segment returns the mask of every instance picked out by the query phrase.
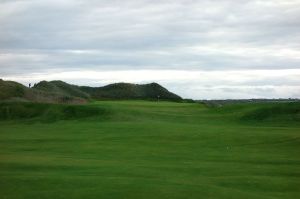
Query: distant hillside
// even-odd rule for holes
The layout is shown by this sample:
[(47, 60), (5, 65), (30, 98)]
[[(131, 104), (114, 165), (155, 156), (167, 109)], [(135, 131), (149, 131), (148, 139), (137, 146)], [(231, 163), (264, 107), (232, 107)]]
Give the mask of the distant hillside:
[(114, 83), (116, 84), (111, 84), (103, 87), (99, 87), (95, 88), (91, 87), (81, 87), (81, 90), (86, 92), (90, 94), (92, 98), (99, 99), (141, 99), (156, 100), (158, 99), (174, 101), (180, 101), (183, 99), (182, 98), (175, 94), (168, 91), (167, 89), (156, 83), (146, 84), (141, 85), (137, 84), (121, 83)]
[(1, 79), (0, 80), (0, 100), (5, 100), (13, 98), (23, 98), (27, 89), (26, 87), (21, 84), (20, 84), (16, 82), (10, 81), (5, 81)]
[(69, 103), (74, 104), (83, 103), (87, 101), (86, 96), (80, 96), (75, 92), (69, 91), (69, 93), (63, 90), (59, 93), (57, 88), (57, 91), (55, 86), (52, 90), (50, 87), (52, 87), (47, 84), (49, 88), (50, 89), (46, 88), (45, 83), (41, 82), (42, 83), (35, 86), (38, 88), (28, 88), (23, 85), (16, 82), (10, 81), (5, 81), (0, 79), (0, 100), (3, 101), (28, 101), (35, 102), (58, 103)]
[(59, 95), (63, 95), (77, 97), (86, 99), (90, 98), (90, 95), (88, 93), (81, 91), (79, 86), (69, 84), (62, 81), (52, 81), (48, 82), (46, 81), (42, 81), (35, 85), (34, 85), (33, 89), (41, 91), (54, 93)]
[(42, 81), (36, 84), (35, 84), (33, 88), (28, 88), (16, 82), (0, 80), (0, 100), (15, 100), (39, 102), (58, 103), (83, 103), (93, 99), (99, 100), (114, 99), (118, 100), (125, 99), (134, 99), (157, 100), (182, 101), (182, 98), (175, 94), (170, 92), (165, 88), (156, 83), (146, 84), (140, 85), (136, 84), (122, 83), (111, 84), (103, 87), (92, 87), (72, 85), (61, 81)]

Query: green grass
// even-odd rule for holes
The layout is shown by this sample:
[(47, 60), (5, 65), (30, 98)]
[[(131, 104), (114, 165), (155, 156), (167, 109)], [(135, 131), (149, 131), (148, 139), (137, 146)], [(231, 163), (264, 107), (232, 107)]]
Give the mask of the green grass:
[(32, 87), (36, 90), (41, 91), (48, 92), (59, 95), (73, 97), (77, 97), (81, 98), (86, 99), (90, 98), (89, 94), (86, 93), (80, 90), (80, 89), (78, 86), (69, 84), (62, 81), (52, 81), (48, 82), (46, 81), (42, 81)]
[[(194, 103), (149, 102), (143, 101), (105, 101), (79, 106), (20, 103), (15, 106), (11, 104), (1, 104), (0, 108), (11, 106), (9, 113), (1, 111), (0, 132), (0, 198), (6, 199), (75, 198), (106, 198), (110, 199), (129, 198), (151, 198), (155, 199), (166, 198), (190, 198), (254, 199), (300, 198), (300, 138), (299, 103), (269, 104), (252, 104), (230, 105), (218, 108), (208, 108), (203, 105)], [(77, 113), (61, 117), (70, 106)], [(25, 112), (34, 112), (33, 116), (19, 114), (25, 108)], [(49, 111), (53, 114), (47, 115)]]
[(1, 79), (0, 80), (0, 100), (5, 100), (11, 98), (21, 98), (25, 95), (26, 89), (26, 87), (16, 82), (10, 81), (5, 81)]
[(22, 120), (28, 122), (34, 122), (38, 121), (43, 122), (52, 122), (60, 120), (68, 120), (81, 119), (88, 118), (94, 116), (101, 117), (104, 119), (107, 115), (107, 110), (103, 108), (99, 107), (92, 107), (81, 105), (74, 105), (52, 104), (48, 104), (25, 102), (27, 103), (21, 102), (7, 102), (3, 103), (0, 103), (0, 120)]

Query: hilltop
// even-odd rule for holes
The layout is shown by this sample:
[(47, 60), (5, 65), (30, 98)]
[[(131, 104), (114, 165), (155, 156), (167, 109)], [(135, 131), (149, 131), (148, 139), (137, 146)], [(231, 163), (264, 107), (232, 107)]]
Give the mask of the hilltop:
[(66, 92), (63, 90), (57, 93), (55, 89), (46, 89), (48, 88), (43, 89), (41, 85), (45, 85), (43, 81), (38, 84), (33, 88), (29, 88), (17, 82), (11, 81), (5, 81), (0, 79), (0, 101), (25, 101), (34, 102), (57, 103), (69, 103), (74, 104), (83, 103), (87, 102), (87, 99), (77, 95)]
[(28, 90), (25, 86), (16, 82), (10, 81), (5, 81), (1, 79), (0, 80), (0, 100), (3, 100), (15, 98), (23, 98)]
[(119, 83), (111, 84), (101, 87), (96, 87), (80, 86), (69, 84), (65, 82), (57, 80), (55, 81), (42, 81), (36, 84), (32, 88), (28, 88), (21, 84), (16, 82), (0, 80), (0, 100), (9, 101), (29, 101), (36, 102), (59, 103), (84, 103), (91, 100), (120, 100), (124, 99), (128, 100), (133, 99), (149, 100), (153, 100), (182, 101), (181, 97), (173, 93), (168, 91), (167, 89), (156, 83), (145, 84), (141, 84)]
[(140, 84), (120, 83), (116, 83), (114, 84), (110, 84), (106, 86), (102, 87), (80, 87), (81, 90), (89, 94), (92, 98), (97, 99), (138, 99), (155, 100), (159, 99), (171, 101), (180, 101), (183, 99), (182, 98), (175, 94), (168, 91), (167, 89), (156, 83), (145, 84), (139, 85)]

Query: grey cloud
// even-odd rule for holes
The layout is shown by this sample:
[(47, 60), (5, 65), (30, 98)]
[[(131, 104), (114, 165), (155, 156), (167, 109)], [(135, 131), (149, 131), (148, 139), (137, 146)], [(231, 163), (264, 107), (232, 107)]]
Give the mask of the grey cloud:
[[(217, 70), (280, 69), (300, 69), (300, 0), (257, 0), (253, 1), (241, 0), (202, 0), (198, 1), (186, 0), (151, 0), (88, 0), (0, 0), (0, 72), (2, 76), (8, 75), (57, 71), (86, 70), (140, 70), (144, 69), (203, 70)], [(266, 79), (252, 82), (247, 80), (242, 85), (300, 85), (297, 80), (286, 80)]]
[(256, 43), (262, 45), (268, 45), (270, 41), (275, 39), (281, 44), (280, 39), (289, 37), (285, 44), (289, 41), (299, 39), (296, 34), (299, 30), (299, 23), (297, 19), (300, 9), (280, 7), (270, 8), (266, 10), (266, 6), (258, 5), (241, 1), (200, 1), (187, 3), (183, 1), (167, 1), (163, 3), (144, 1), (95, 1), (88, 2), (82, 1), (65, 1), (70, 3), (61, 4), (56, 1), (16, 1), (2, 5), (4, 11), (6, 4), (16, 4), (15, 13), (13, 11), (1, 20), (2, 29), (1, 33), (3, 46), (7, 48), (36, 49), (100, 49), (113, 50), (118, 49), (131, 50), (158, 49), (169, 47), (177, 48), (184, 46), (199, 45), (209, 43)]

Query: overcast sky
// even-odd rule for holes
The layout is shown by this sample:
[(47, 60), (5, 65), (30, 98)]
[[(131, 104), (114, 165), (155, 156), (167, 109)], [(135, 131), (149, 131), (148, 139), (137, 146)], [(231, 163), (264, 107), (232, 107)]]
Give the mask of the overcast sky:
[(18, 81), (25, 84), (42, 80), (49, 80), (60, 79), (73, 84), (99, 86), (114, 82), (126, 82), (139, 83), (158, 82), (172, 91), (186, 98), (203, 99), (246, 98), (273, 98), (300, 97), (300, 0), (164, 0), (0, 0), (0, 78)]

